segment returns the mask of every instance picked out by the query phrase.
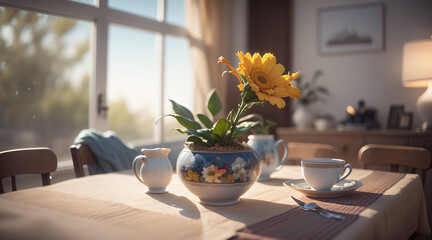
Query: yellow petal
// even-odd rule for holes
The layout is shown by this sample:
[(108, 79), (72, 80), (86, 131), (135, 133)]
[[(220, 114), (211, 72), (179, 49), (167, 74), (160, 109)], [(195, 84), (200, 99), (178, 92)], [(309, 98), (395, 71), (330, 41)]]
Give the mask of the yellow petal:
[(252, 58), (252, 63), (254, 66), (254, 67), (258, 68), (262, 68), (262, 59), (259, 53), (255, 53)]
[(250, 81), (248, 81), (250, 86), (252, 90), (252, 91), (257, 92), (261, 91), (260, 90), (258, 86), (259, 85), (257, 85)]
[(269, 101), (269, 99), (268, 95), (264, 94), (260, 92), (255, 92), (255, 93), (260, 100), (263, 101)]
[(266, 53), (263, 57), (262, 63), (263, 61), (263, 67), (266, 71), (271, 72), (271, 71), (274, 67), (276, 64), (276, 57), (275, 57), (271, 54), (270, 53)]
[(276, 103), (276, 105), (279, 109), (283, 109), (285, 106), (285, 102), (282, 98), (273, 96), (270, 96), (269, 98), (269, 102), (273, 105), (275, 105)]
[(272, 94), (273, 96), (274, 90), (272, 89), (264, 89), (266, 90), (262, 90), (262, 92), (266, 93), (266, 94), (271, 96)]
[(286, 75), (282, 75), (282, 76), (289, 85), (292, 81), (294, 79), (288, 74)]
[(245, 55), (244, 56), (243, 52), (238, 53), (237, 55), (240, 59), (240, 60), (243, 64), (244, 65), (240, 67), (243, 68), (248, 72), (252, 69), (252, 64), (251, 57), (249, 52)]
[(276, 88), (275, 88), (272, 95), (274, 96), (283, 97), (287, 97), (291, 94), (290, 93), (286, 87), (278, 87)]
[(276, 78), (281, 76), (284, 73), (285, 69), (283, 65), (281, 64), (276, 64), (274, 68), (272, 69), (271, 74), (272, 78)]
[(284, 86), (288, 84), (289, 84), (289, 83), (284, 76), (286, 75), (284, 75), (282, 76), (277, 78), (273, 80), (274, 82), (275, 87)]
[(218, 60), (218, 64), (221, 63), (223, 63), (227, 65), (231, 70), (229, 72), (237, 77), (240, 83), (242, 83), (242, 82), (241, 78), (239, 74), (231, 65), (222, 55)]
[(287, 90), (289, 93), (289, 97), (292, 98), (300, 98), (301, 96), (301, 92), (297, 87), (291, 86), (287, 88)]
[(244, 90), (244, 86), (241, 84), (237, 85), (237, 86), (241, 92), (242, 91)]

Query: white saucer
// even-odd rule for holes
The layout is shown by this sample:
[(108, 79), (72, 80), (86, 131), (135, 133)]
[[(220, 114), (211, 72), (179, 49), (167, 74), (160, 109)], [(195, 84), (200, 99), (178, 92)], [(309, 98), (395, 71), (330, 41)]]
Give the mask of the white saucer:
[(288, 180), (283, 183), (284, 185), (296, 190), (302, 193), (308, 197), (327, 198), (340, 197), (346, 194), (351, 191), (355, 190), (363, 185), (360, 181), (354, 180), (343, 180), (332, 187), (331, 190), (324, 191), (314, 190), (306, 183), (304, 179), (297, 179), (293, 180)]

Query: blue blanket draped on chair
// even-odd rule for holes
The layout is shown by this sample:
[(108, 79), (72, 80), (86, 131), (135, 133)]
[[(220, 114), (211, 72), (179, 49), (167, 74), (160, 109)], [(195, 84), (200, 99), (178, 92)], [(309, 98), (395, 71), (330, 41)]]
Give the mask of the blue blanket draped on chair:
[(88, 165), (89, 173), (94, 174), (105, 173), (130, 169), (131, 169), (132, 162), (136, 156), (140, 154), (138, 150), (124, 143), (114, 131), (107, 131), (102, 133), (94, 129), (86, 129), (81, 131), (75, 139), (73, 144), (84, 144), (88, 146), (97, 160), (96, 163)]

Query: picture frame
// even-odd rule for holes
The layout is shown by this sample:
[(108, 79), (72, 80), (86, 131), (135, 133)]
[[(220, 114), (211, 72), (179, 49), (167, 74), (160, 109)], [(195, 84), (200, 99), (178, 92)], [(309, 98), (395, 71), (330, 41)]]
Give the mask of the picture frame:
[(404, 105), (391, 105), (390, 108), (388, 116), (387, 129), (399, 129), (400, 126), (399, 125), (400, 115), (404, 113)]
[(318, 51), (320, 55), (344, 54), (368, 52), (380, 51), (384, 51), (385, 34), (385, 14), (384, 3), (373, 3), (369, 4), (364, 4), (347, 6), (322, 8), (318, 9)]
[(413, 113), (411, 112), (404, 112), (399, 115), (398, 124), (399, 122), (399, 129), (405, 129), (407, 130), (411, 129), (412, 125), (413, 117)]

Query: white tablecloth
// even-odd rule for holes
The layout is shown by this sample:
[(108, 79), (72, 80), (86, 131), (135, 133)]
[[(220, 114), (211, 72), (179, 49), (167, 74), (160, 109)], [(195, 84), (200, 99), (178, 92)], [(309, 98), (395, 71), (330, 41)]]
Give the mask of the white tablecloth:
[[(274, 172), (272, 180), (257, 183), (241, 197), (241, 201), (237, 204), (229, 206), (209, 206), (200, 204), (197, 198), (186, 190), (175, 174), (168, 188), (169, 192), (164, 194), (145, 194), (146, 187), (137, 180), (130, 171), (89, 176), (70, 180), (45, 187), (24, 190), (0, 195), (0, 239), (152, 239), (226, 239), (234, 235), (236, 231), (251, 224), (256, 223), (288, 210), (297, 206), (290, 197), (293, 190), (282, 185), (284, 180), (301, 178), (300, 168), (296, 166), (285, 166), (278, 172)], [(426, 209), (421, 182), (416, 174), (408, 174), (360, 214), (359, 219), (337, 235), (336, 239), (404, 239), (415, 231), (426, 235), (430, 233), (427, 220)], [(369, 175), (371, 170), (354, 169), (349, 178), (359, 180)]]

